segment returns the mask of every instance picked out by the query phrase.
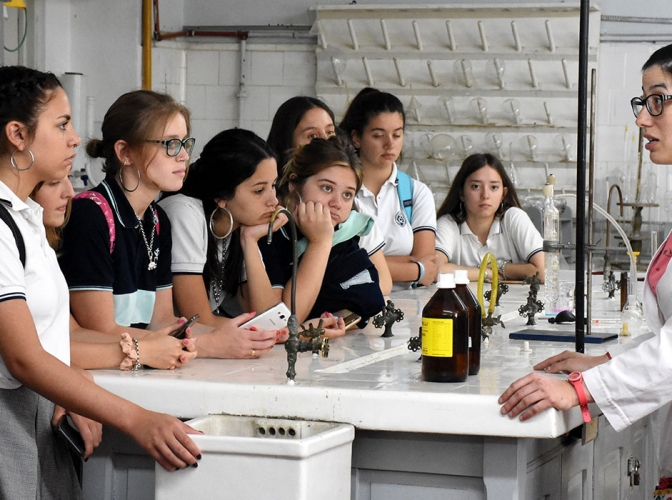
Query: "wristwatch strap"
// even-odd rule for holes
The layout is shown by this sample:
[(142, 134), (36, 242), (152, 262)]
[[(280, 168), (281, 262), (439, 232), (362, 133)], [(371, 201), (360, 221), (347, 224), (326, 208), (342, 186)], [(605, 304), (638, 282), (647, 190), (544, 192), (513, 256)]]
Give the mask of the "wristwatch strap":
[(579, 400), (579, 404), (584, 422), (587, 423), (592, 420), (588, 406), (588, 402), (583, 384), (583, 378), (581, 372), (573, 372), (569, 375), (568, 380), (573, 386), (577, 394)]

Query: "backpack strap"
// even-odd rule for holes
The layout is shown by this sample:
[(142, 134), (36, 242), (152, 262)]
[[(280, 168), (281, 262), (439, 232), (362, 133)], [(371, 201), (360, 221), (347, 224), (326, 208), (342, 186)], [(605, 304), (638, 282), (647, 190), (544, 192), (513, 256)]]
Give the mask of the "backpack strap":
[(16, 242), (19, 255), (22, 265), (25, 269), (26, 259), (26, 253), (24, 240), (20, 231), (9, 211), (8, 207), (12, 207), (12, 203), (8, 200), (0, 199), (0, 217), (8, 226), (12, 232)]
[(89, 199), (98, 205), (103, 212), (108, 226), (110, 247), (110, 254), (114, 251), (116, 236), (116, 230), (114, 217), (109, 203), (106, 198), (96, 191), (84, 191), (75, 196), (73, 199)]
[(405, 213), (409, 223), (412, 223), (413, 199), (413, 179), (406, 173), (398, 170), (396, 180), (397, 190), (401, 207)]

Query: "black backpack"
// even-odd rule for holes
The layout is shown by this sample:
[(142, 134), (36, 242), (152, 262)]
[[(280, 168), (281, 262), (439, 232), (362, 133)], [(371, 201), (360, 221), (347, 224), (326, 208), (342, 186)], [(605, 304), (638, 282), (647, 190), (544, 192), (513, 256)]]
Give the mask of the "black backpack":
[(14, 236), (17, 246), (21, 263), (25, 267), (26, 257), (25, 244), (21, 233), (9, 211), (8, 207), (12, 207), (12, 203), (8, 200), (0, 199), (0, 218), (8, 225)]

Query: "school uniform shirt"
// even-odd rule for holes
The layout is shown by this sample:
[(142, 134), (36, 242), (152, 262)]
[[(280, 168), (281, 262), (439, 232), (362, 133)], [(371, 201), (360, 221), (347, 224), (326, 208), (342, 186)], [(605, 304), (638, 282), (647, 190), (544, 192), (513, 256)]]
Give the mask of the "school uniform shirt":
[(412, 223), (409, 223), (400, 201), (397, 189), (397, 166), (395, 162), (390, 176), (381, 187), (378, 196), (374, 195), (366, 186), (362, 186), (357, 195), (357, 200), (361, 211), (374, 217), (379, 231), (383, 236), (385, 244), (383, 251), (385, 255), (394, 256), (399, 255), (406, 256), (411, 254), (413, 246), (413, 237), (414, 233), (425, 230), (436, 232), (436, 210), (433, 196), (429, 188), (423, 183), (413, 178), (413, 198)]
[(449, 262), (458, 265), (472, 267), (479, 267), (485, 255), (489, 252), (493, 253), (497, 259), (507, 260), (516, 263), (526, 263), (536, 254), (543, 251), (543, 238), (529, 217), (523, 210), (516, 207), (511, 207), (506, 211), (501, 219), (496, 217), (491, 226), (485, 245), (481, 244), (478, 238), (470, 229), (466, 221), (458, 225), (450, 214), (443, 215), (437, 221), (436, 249), (446, 255)]
[[(602, 412), (616, 431), (620, 431), (639, 419), (663, 407), (672, 400), (672, 268), (671, 261), (666, 262), (666, 269), (657, 284), (657, 295), (652, 291), (649, 281), (649, 275), (658, 255), (664, 252), (670, 236), (669, 234), (664, 244), (660, 247), (647, 272), (643, 293), (643, 308), (646, 324), (652, 331), (641, 335), (623, 345), (610, 347), (609, 351), (613, 359), (583, 373), (585, 384)], [(661, 476), (672, 477), (672, 410), (666, 408), (660, 417), (659, 464)]]
[[(43, 208), (31, 199), (22, 202), (4, 183), (0, 182), (0, 198), (11, 202), (12, 207), (7, 209), (21, 232), (26, 253), (25, 268), (20, 260), (16, 239), (7, 224), (0, 221), (0, 295), (0, 301), (15, 300), (25, 300), (29, 308), (42, 346), (46, 351), (66, 364), (70, 364), (69, 321), (69, 302), (66, 283), (58, 266), (55, 253), (48, 243), (43, 224)], [(23, 385), (12, 376), (0, 357), (0, 389), (15, 389)]]
[[(103, 211), (94, 201), (87, 199), (73, 199), (69, 223), (64, 227), (62, 252), (59, 262), (71, 291), (109, 291), (113, 292), (115, 322), (120, 325), (144, 328), (151, 322), (157, 291), (172, 288), (171, 259), (171, 231), (169, 219), (161, 207), (152, 202), (144, 214), (143, 225), (146, 237), (157, 266), (154, 270), (148, 270), (149, 260), (148, 250), (139, 228), (139, 222), (131, 205), (113, 176), (109, 175), (93, 191), (100, 193), (109, 203), (114, 219), (116, 238), (114, 251), (110, 254), (110, 230)], [(158, 228), (153, 221), (153, 213), (158, 214)], [(152, 231), (156, 232), (152, 245), (151, 238)]]
[[(201, 200), (181, 194), (175, 194), (160, 200), (159, 205), (164, 209), (170, 220), (172, 245), (171, 260), (171, 269), (173, 274), (186, 274), (203, 275), (207, 260), (208, 240), (208, 221), (204, 213), (203, 204)], [(217, 314), (221, 308), (229, 317), (237, 316), (243, 312), (236, 296), (225, 294), (216, 301), (212, 283), (208, 292), (211, 311)], [(221, 260), (224, 247), (230, 245), (231, 235), (224, 240), (217, 240), (217, 258)], [(247, 282), (244, 262), (240, 283)]]
[[(341, 309), (349, 309), (363, 318), (359, 324), (363, 326), (370, 317), (380, 312), (385, 304), (380, 288), (378, 274), (374, 264), (370, 260), (366, 250), (360, 247), (358, 235), (346, 238), (339, 238), (338, 230), (348, 231), (346, 228), (336, 228), (333, 245), (328, 260), (320, 290), (308, 316), (310, 318), (320, 317), (325, 311), (336, 312)], [(259, 244), (272, 287), (283, 289), (292, 276), (293, 252), (291, 240), (284, 227), (275, 233), (270, 246), (264, 241)], [(299, 233), (299, 252), (305, 248), (305, 241)]]
[(369, 233), (360, 237), (359, 246), (367, 251), (369, 256), (382, 249), (384, 254), (385, 240), (377, 224), (374, 223)]

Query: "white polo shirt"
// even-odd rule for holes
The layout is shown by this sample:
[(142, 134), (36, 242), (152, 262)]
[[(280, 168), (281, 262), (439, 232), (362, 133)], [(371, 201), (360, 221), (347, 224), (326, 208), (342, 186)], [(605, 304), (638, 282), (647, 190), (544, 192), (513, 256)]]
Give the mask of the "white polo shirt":
[(505, 213), (502, 219), (496, 218), (493, 222), (485, 245), (481, 244), (477, 237), (471, 230), (466, 222), (458, 225), (450, 214), (440, 216), (437, 222), (436, 249), (446, 255), (449, 262), (462, 266), (479, 267), (486, 253), (491, 252), (499, 259), (509, 260), (515, 263), (527, 263), (533, 255), (543, 250), (543, 238), (529, 217), (522, 209), (511, 207)]
[(379, 250), (383, 250), (384, 254), (384, 248), (386, 244), (382, 234), (376, 222), (372, 226), (370, 232), (366, 235), (360, 237), (359, 246), (367, 251), (369, 257)]
[(413, 178), (413, 201), (412, 224), (408, 221), (401, 205), (396, 183), (397, 167), (394, 163), (391, 175), (382, 186), (377, 197), (363, 185), (357, 196), (360, 209), (363, 213), (375, 216), (377, 229), (383, 236), (385, 243), (383, 253), (390, 256), (403, 255), (410, 255), (413, 247), (413, 233), (424, 230), (436, 232), (436, 211), (433, 197), (429, 188), (423, 183)]
[[(31, 199), (24, 202), (15, 195), (4, 183), (0, 182), (0, 198), (12, 202), (12, 207), (8, 209), (22, 234), (26, 253), (26, 262), (25, 269), (20, 260), (16, 241), (8, 225), (0, 220), (0, 297), (0, 301), (15, 300), (26, 300), (32, 316), (42, 347), (49, 353), (68, 365), (70, 361), (69, 320), (69, 296), (67, 284), (60, 270), (55, 253), (48, 243), (43, 224), (42, 207)], [(0, 357), (0, 389), (14, 389), (20, 387), (21, 383), (12, 377), (5, 365), (4, 361)]]
[[(172, 246), (171, 257), (171, 269), (173, 274), (192, 274), (203, 275), (207, 260), (208, 240), (208, 224), (205, 215), (202, 201), (196, 198), (186, 196), (182, 194), (176, 194), (160, 200), (159, 205), (166, 211), (171, 223)], [(222, 296), (217, 304), (212, 284), (208, 293), (211, 311), (217, 312), (220, 306), (229, 314), (235, 316), (243, 312), (235, 296)], [(225, 240), (217, 240), (217, 257), (221, 260)], [(246, 271), (244, 261), (241, 276), (241, 283), (247, 281)], [(230, 244), (230, 235), (226, 245)]]

